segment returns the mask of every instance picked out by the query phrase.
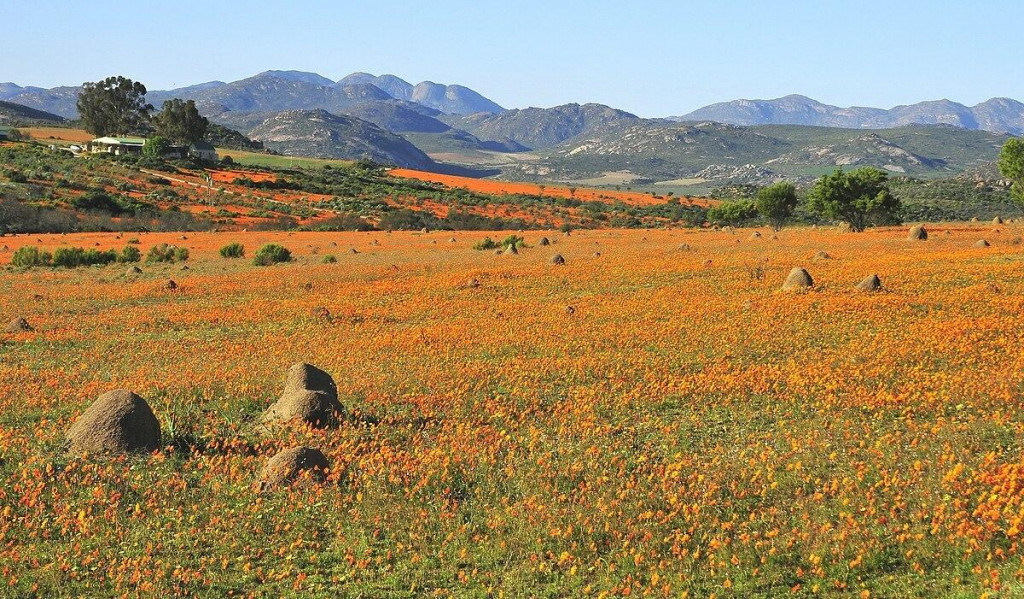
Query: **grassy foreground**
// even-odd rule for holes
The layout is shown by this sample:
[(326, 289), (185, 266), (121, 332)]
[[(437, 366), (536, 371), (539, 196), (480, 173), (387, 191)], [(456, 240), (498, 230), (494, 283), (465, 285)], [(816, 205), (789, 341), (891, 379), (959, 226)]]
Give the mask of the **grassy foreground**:
[[(195, 233), (174, 242), (191, 248), (190, 270), (142, 264), (143, 274), (124, 277), (124, 267), (0, 272), (0, 317), (24, 316), (37, 330), (0, 336), (0, 596), (481, 597), (1018, 597), (1024, 593), (1020, 540), (1024, 507), (1024, 356), (1024, 256), (1015, 225), (932, 227), (930, 241), (913, 243), (896, 229), (854, 234), (800, 228), (754, 239), (748, 231), (579, 231), (541, 248), (535, 231), (518, 257), (471, 249), (486, 233)], [(162, 423), (165, 449), (151, 455), (88, 460), (59, 451), (65, 429), (100, 393), (129, 387), (148, 400)], [(286, 368), (300, 360), (332, 373), (351, 418), (335, 429), (262, 428), (257, 417), (278, 396)], [(262, 494), (253, 489), (262, 463), (279, 449), (300, 444), (320, 448), (333, 463), (328, 480)], [(219, 246), (242, 241), (250, 257), (261, 243), (278, 242), (291, 249), (297, 261), (264, 269), (217, 255)], [(21, 245), (121, 246), (112, 235), (2, 237), (1, 264)], [(792, 266), (805, 266), (816, 279), (817, 289), (801, 295), (776, 291)], [(876, 272), (889, 290), (877, 294), (857, 293), (852, 286)], [(168, 235), (141, 234), (142, 253)], [(561, 267), (547, 263), (556, 251), (567, 259)], [(812, 261), (819, 249), (833, 259)]]

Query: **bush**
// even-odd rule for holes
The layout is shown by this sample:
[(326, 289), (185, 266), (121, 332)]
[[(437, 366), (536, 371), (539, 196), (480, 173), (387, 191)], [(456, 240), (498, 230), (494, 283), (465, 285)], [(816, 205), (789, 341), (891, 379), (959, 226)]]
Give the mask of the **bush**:
[(130, 263), (139, 262), (141, 259), (141, 251), (132, 245), (126, 245), (117, 257), (117, 262), (122, 263)]
[(288, 262), (292, 259), (290, 251), (286, 248), (277, 244), (267, 244), (258, 249), (255, 255), (253, 263), (257, 266), (266, 266), (278, 263)]
[(118, 257), (117, 251), (111, 250), (101, 251), (94, 249), (86, 249), (78, 247), (63, 247), (54, 251), (52, 259), (53, 266), (72, 268), (97, 264), (107, 264), (115, 262)]
[(473, 249), (478, 250), (492, 250), (498, 248), (499, 244), (493, 240), (489, 236), (473, 245)]
[(147, 255), (146, 261), (152, 263), (154, 262), (159, 263), (167, 262), (172, 263), (182, 261), (186, 261), (189, 256), (188, 248), (179, 247), (164, 243), (153, 247), (149, 251)]
[(322, 260), (322, 263), (326, 264), (330, 264), (337, 263), (337, 259), (335, 255), (331, 254), (327, 255), (325, 255)]
[(243, 258), (245, 254), (244, 246), (241, 243), (233, 242), (220, 248), (220, 255), (225, 258)]
[(29, 268), (39, 266), (46, 266), (50, 265), (52, 257), (49, 252), (42, 251), (33, 246), (26, 246), (19, 249), (13, 254), (11, 264), (16, 267), (23, 268)]
[(102, 192), (91, 192), (87, 194), (73, 198), (70, 202), (73, 207), (80, 210), (99, 211), (103, 211), (108, 212), (113, 215), (117, 215), (124, 212), (124, 208), (117, 200)]
[(234, 161), (232, 157), (226, 155), (221, 158), (221, 162), (223, 165), (227, 165), (229, 166), (234, 164)]
[(740, 201), (730, 202), (726, 201), (716, 206), (709, 208), (707, 212), (707, 217), (709, 221), (724, 225), (737, 225), (751, 220), (757, 217), (758, 211), (753, 201)]

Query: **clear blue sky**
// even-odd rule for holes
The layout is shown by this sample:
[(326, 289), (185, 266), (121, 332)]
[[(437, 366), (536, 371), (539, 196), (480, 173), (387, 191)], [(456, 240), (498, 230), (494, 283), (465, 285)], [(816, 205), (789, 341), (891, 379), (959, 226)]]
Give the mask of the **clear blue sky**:
[(798, 92), (831, 104), (887, 107), (929, 99), (947, 98), (971, 105), (997, 95), (1024, 99), (1024, 60), (1020, 32), (1024, 7), (1022, 0), (954, 0), (772, 1), (534, 1), (444, 0), (421, 2), (219, 0), (155, 2), (40, 0), (4, 0), (0, 45), (0, 81), (49, 87), (122, 74), (141, 81), (154, 90), (218, 79), (232, 81), (269, 69), (308, 69), (336, 80), (353, 71), (395, 74), (414, 83), (424, 80), (467, 85), (507, 107), (550, 106), (568, 102), (601, 102), (649, 117), (681, 114), (709, 103), (740, 98), (769, 98)]

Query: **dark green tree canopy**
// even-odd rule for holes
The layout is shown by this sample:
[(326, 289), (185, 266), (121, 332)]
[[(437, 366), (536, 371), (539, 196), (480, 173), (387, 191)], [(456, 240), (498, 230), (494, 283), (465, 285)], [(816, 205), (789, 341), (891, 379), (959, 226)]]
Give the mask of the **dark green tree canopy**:
[(184, 101), (180, 99), (172, 99), (165, 102), (160, 113), (155, 116), (154, 121), (158, 134), (176, 143), (196, 143), (205, 138), (209, 124), (209, 120), (200, 115), (193, 100)]
[(142, 150), (144, 155), (156, 158), (162, 157), (168, 150), (171, 144), (167, 139), (158, 135), (148, 138)]
[(808, 205), (810, 209), (827, 217), (847, 221), (853, 231), (862, 231), (870, 224), (881, 224), (897, 222), (902, 203), (890, 192), (887, 173), (873, 167), (864, 167), (847, 173), (840, 169), (831, 174), (821, 177), (815, 184), (808, 197)]
[(146, 133), (153, 106), (145, 102), (146, 88), (143, 84), (121, 76), (107, 78), (99, 82), (85, 82), (77, 101), (77, 107), (83, 127), (88, 131), (98, 136), (138, 134)]
[(1002, 175), (1012, 181), (1012, 193), (1015, 200), (1020, 203), (1024, 203), (1024, 138), (1010, 138), (1004, 145), (1000, 153), (999, 168)]
[(750, 220), (757, 216), (757, 209), (753, 202), (746, 200), (738, 201), (725, 201), (718, 205), (708, 209), (707, 214), (707, 219), (711, 222), (724, 225), (737, 225)]
[(792, 183), (780, 182), (762, 188), (758, 191), (755, 202), (758, 213), (767, 220), (774, 230), (778, 231), (793, 212), (798, 200), (795, 187)]

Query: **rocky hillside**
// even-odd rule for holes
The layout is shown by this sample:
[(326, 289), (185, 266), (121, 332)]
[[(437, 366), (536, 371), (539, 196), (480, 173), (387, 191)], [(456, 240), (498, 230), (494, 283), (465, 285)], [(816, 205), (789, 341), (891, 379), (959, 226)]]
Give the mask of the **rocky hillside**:
[(712, 121), (736, 125), (788, 124), (848, 128), (886, 129), (915, 124), (946, 124), (974, 130), (980, 130), (1018, 135), (1024, 133), (1024, 104), (1008, 98), (994, 98), (972, 107), (947, 100), (931, 101), (885, 109), (858, 107), (844, 108), (828, 105), (800, 95), (792, 95), (770, 100), (740, 100), (709, 105), (685, 115), (670, 118), (677, 121)]
[(920, 176), (951, 176), (995, 161), (1006, 136), (982, 131), (972, 131), (950, 126), (916, 125), (893, 129), (868, 131), (820, 127), (790, 126), (743, 127), (710, 122), (691, 124), (640, 120), (633, 125), (599, 134), (582, 136), (543, 152), (541, 159), (511, 167), (507, 174), (515, 178), (589, 179), (613, 173), (629, 181), (662, 181), (679, 179), (763, 183), (779, 179), (809, 180), (835, 167), (877, 166), (893, 173)]
[(350, 116), (336, 115), (318, 109), (280, 112), (268, 118), (249, 132), (249, 137), (263, 143), (265, 147), (286, 155), (328, 158), (355, 159), (368, 159), (380, 163), (419, 169), (431, 169), (437, 166), (428, 156), (404, 139), (373, 124)]
[(528, 149), (541, 149), (556, 146), (583, 135), (602, 135), (623, 126), (642, 122), (635, 115), (599, 104), (568, 104), (551, 108), (533, 108), (509, 110), (494, 115), (478, 114), (461, 117), (443, 117), (445, 121), (455, 127), (469, 132), (483, 140), (505, 143), (510, 142)]

